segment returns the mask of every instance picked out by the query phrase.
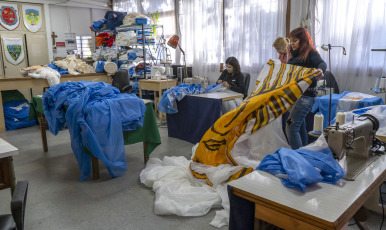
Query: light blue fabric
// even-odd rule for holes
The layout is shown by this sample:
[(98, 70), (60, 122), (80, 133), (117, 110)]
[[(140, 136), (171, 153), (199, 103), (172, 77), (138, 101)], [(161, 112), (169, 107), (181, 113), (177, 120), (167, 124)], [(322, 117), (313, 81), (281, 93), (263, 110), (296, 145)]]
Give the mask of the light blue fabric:
[(286, 187), (295, 188), (303, 192), (306, 192), (306, 185), (311, 183), (322, 182), (333, 184), (342, 178), (345, 174), (344, 170), (332, 156), (332, 152), (329, 148), (324, 151), (314, 151), (306, 149), (302, 149), (294, 150), (286, 148), (280, 148), (273, 155), (268, 155), (264, 158), (256, 169), (266, 171), (281, 178), (281, 181)]
[(291, 108), (288, 119), (286, 123), (286, 132), (289, 143), (292, 149), (297, 149), (308, 144), (308, 134), (306, 128), (306, 123), (305, 119), (310, 110), (311, 110), (314, 103), (315, 99), (314, 97), (302, 95), (298, 100), (295, 105)]
[(26, 100), (13, 100), (3, 104), (4, 117), (5, 123), (5, 127), (7, 131), (13, 130), (21, 128), (33, 126), (37, 124), (37, 119), (29, 120), (29, 115), (30, 103)]
[[(89, 177), (91, 170), (91, 155), (83, 152), (86, 147), (92, 154), (103, 162), (112, 177), (117, 177), (122, 176), (127, 169), (122, 131), (134, 130), (138, 126), (142, 126), (144, 115), (146, 108), (142, 100), (133, 94), (120, 94), (118, 89), (108, 84), (101, 82), (93, 82), (81, 81), (79, 82), (66, 82), (55, 85), (49, 88), (43, 95), (43, 107), (49, 126), (51, 132), (55, 135), (67, 124), (71, 137), (71, 146), (81, 170), (81, 176), (79, 180), (82, 181)], [(64, 108), (68, 108), (66, 112)]]
[(93, 22), (92, 27), (95, 31), (98, 31), (107, 21), (107, 19), (100, 19), (102, 20), (95, 21)]
[(376, 105), (383, 105), (384, 103), (382, 98), (378, 97), (373, 97), (371, 98), (365, 98), (359, 101), (358, 102), (358, 108), (362, 108)]
[(200, 85), (195, 85), (181, 84), (179, 85), (171, 88), (165, 91), (162, 96), (159, 105), (159, 111), (165, 113), (170, 113), (170, 114), (178, 112), (176, 100), (180, 101), (187, 95), (192, 95), (210, 92), (220, 91), (225, 89), (225, 88), (222, 84), (218, 84), (207, 86), (206, 90)]

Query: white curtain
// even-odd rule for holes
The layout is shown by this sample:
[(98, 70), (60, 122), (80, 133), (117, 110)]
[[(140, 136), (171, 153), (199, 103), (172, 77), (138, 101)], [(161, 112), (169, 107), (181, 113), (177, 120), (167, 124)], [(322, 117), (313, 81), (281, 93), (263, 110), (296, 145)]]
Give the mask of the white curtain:
[(223, 63), (227, 57), (234, 56), (239, 60), (242, 72), (247, 72), (251, 74), (251, 80), (249, 91), (250, 92), (255, 88), (254, 80), (258, 76), (258, 72), (266, 63), (270, 59), (279, 57), (271, 45), (278, 36), (285, 36), (285, 22), (287, 5), (287, 1), (279, 0), (240, 0), (236, 1), (225, 1), (225, 53)]
[(134, 12), (142, 13), (142, 11), (140, 7), (140, 0), (113, 0), (113, 9), (114, 11), (125, 12), (129, 13)]
[[(335, 76), (341, 92), (345, 90), (355, 92), (360, 92), (370, 94), (369, 89), (373, 87), (377, 76), (386, 75), (386, 52), (375, 52), (370, 49), (386, 49), (386, 0), (369, 0), (365, 1), (359, 0), (341, 0), (337, 1), (331, 0), (324, 0), (322, 1), (312, 0), (315, 8), (315, 42), (319, 48), (323, 44), (330, 44), (333, 46), (345, 46), (347, 53), (346, 57), (342, 53), (342, 48), (331, 48), (331, 66), (328, 67)], [(328, 65), (328, 52), (318, 49), (320, 53)]]
[[(222, 0), (214, 0), (210, 1), (206, 0), (181, 0), (179, 23), (181, 31), (181, 47), (186, 53), (186, 62), (188, 66), (192, 66), (194, 75), (198, 75), (208, 77), (210, 78), (213, 73), (219, 77), (219, 72), (221, 60), (221, 54), (223, 42), (222, 37), (222, 6), (223, 8)], [(213, 78), (210, 83), (214, 83)]]

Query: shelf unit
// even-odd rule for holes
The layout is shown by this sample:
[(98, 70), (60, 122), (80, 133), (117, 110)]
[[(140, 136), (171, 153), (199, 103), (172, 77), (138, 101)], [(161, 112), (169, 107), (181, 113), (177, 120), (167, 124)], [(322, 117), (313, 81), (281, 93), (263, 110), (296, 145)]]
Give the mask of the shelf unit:
[[(146, 40), (145, 31), (150, 30), (152, 30), (154, 26), (156, 29), (161, 28), (162, 30), (162, 34), (164, 33), (163, 26), (164, 25), (154, 25), (146, 24), (142, 24), (140, 25), (123, 25), (116, 28), (116, 32), (118, 33), (121, 32), (136, 31), (134, 32), (141, 31), (142, 31), (142, 44), (137, 43), (137, 44), (134, 45), (142, 46), (143, 52), (143, 56), (145, 67), (144, 74), (144, 78), (147, 79), (146, 74)], [(118, 46), (116, 46), (117, 48), (117, 52), (118, 50)], [(133, 45), (135, 44), (131, 44), (129, 45)]]

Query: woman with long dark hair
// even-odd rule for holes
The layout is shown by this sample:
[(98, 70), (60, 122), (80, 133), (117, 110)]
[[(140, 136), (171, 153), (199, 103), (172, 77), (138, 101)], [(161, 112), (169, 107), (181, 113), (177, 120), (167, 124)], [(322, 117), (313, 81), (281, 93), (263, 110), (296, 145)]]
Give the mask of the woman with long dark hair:
[(244, 76), (243, 75), (240, 71), (240, 65), (238, 61), (235, 57), (228, 57), (226, 60), (226, 70), (223, 71), (219, 78), (217, 82), (217, 84), (219, 84), (223, 83), (225, 87), (229, 88), (233, 91), (244, 94), (245, 90)]
[(295, 65), (310, 68), (316, 68), (315, 77), (309, 87), (298, 100), (295, 105), (291, 108), (288, 120), (286, 126), (286, 132), (289, 143), (292, 149), (297, 149), (308, 144), (308, 135), (306, 129), (306, 125), (305, 118), (311, 109), (314, 103), (317, 94), (316, 90), (317, 80), (321, 78), (326, 70), (327, 66), (316, 50), (313, 42), (309, 34), (305, 28), (300, 27), (291, 31), (289, 35), (290, 41), (290, 50), (292, 57), (288, 60), (287, 64)]

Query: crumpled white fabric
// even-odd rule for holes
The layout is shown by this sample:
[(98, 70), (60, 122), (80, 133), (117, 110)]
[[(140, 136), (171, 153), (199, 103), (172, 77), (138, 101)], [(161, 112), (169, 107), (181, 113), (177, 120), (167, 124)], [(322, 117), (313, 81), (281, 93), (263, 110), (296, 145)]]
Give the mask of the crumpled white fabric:
[(41, 67), (41, 68), (34, 70), (28, 73), (29, 78), (30, 77), (37, 78), (42, 78), (47, 79), (47, 81), (50, 86), (60, 83), (60, 74), (55, 70), (49, 67)]
[(54, 64), (59, 67), (63, 69), (68, 70), (69, 74), (77, 75), (81, 73), (95, 73), (95, 71), (92, 66), (88, 65), (87, 63), (80, 59), (77, 59), (75, 55), (67, 55), (67, 57), (66, 58), (62, 60), (54, 61)]
[[(196, 164), (183, 157), (166, 157), (162, 160), (155, 158), (151, 158), (140, 175), (141, 182), (155, 191), (155, 198), (154, 209), (156, 214), (161, 215), (168, 215), (173, 214), (181, 216), (196, 216), (205, 215), (212, 208), (218, 207), (221, 204), (222, 209), (217, 211), (215, 217), (210, 224), (218, 228), (228, 225), (230, 205), (225, 182), (234, 172), (245, 166), (256, 168), (260, 162), (266, 155), (274, 153), (279, 147), (289, 147), (285, 140), (284, 134), (281, 128), (281, 118), (278, 118), (272, 123), (264, 127), (260, 130), (252, 134), (248, 132), (253, 126), (254, 123), (252, 119), (247, 125), (246, 132), (237, 140), (231, 153), (233, 157), (237, 158), (237, 162), (241, 162), (239, 166), (223, 165), (216, 167), (208, 165)], [(195, 178), (192, 174), (189, 168), (189, 163), (197, 172), (204, 171), (213, 184), (213, 187), (209, 186), (205, 181)], [(194, 155), (197, 145), (192, 147), (192, 157)]]
[(146, 165), (146, 168), (141, 172), (140, 177), (141, 182), (147, 186), (152, 187), (155, 192), (155, 198), (154, 209), (156, 214), (161, 215), (166, 215), (173, 214), (181, 216), (198, 216), (205, 215), (212, 207), (220, 204), (221, 199), (214, 188), (206, 184), (206, 181), (195, 179), (189, 169), (189, 161), (183, 157), (164, 157), (163, 161), (155, 158), (151, 158)]

